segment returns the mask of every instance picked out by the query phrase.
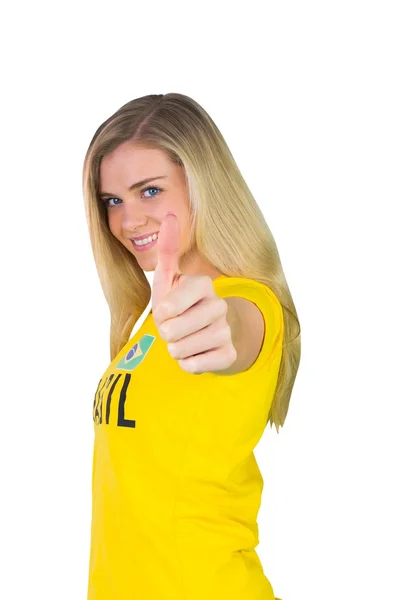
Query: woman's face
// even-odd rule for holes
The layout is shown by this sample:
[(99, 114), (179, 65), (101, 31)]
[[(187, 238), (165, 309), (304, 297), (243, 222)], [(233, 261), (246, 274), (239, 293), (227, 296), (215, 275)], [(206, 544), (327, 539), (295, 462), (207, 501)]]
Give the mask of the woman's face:
[[(167, 155), (162, 150), (126, 142), (102, 159), (100, 170), (100, 198), (105, 203), (110, 231), (135, 257), (140, 267), (145, 271), (154, 271), (157, 264), (157, 242), (149, 245), (136, 246), (132, 238), (158, 233), (165, 215), (168, 211), (172, 211), (177, 215), (181, 232), (180, 249), (180, 271), (185, 274), (206, 274), (216, 278), (220, 273), (190, 246), (189, 204), (185, 176), (183, 168), (171, 162)], [(142, 180), (148, 180), (145, 184)]]

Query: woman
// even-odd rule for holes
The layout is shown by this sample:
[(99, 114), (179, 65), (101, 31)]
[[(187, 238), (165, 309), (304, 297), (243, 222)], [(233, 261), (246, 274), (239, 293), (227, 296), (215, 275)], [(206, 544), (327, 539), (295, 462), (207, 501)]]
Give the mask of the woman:
[[(188, 96), (172, 93), (141, 97), (125, 104), (98, 128), (88, 148), (83, 168), (83, 192), (92, 248), (100, 280), (111, 314), (110, 345), (111, 362), (100, 380), (94, 397), (93, 414), (95, 432), (92, 487), (92, 524), (88, 600), (224, 600), (273, 600), (275, 595), (254, 548), (258, 545), (257, 516), (264, 484), (253, 451), (269, 421), (278, 430), (284, 423), (300, 359), (300, 326), (274, 239), (218, 128), (203, 108)], [(152, 308), (139, 330), (130, 338), (132, 329), (152, 299)], [(154, 271), (153, 291), (143, 272)]]

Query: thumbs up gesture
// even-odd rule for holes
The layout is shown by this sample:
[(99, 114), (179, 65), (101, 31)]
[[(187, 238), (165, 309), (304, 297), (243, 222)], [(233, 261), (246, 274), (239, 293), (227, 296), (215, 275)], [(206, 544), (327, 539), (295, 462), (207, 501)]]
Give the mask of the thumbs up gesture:
[(158, 260), (154, 273), (152, 292), (152, 309), (154, 321), (161, 337), (167, 342), (168, 351), (172, 358), (176, 359), (183, 370), (189, 373), (198, 374), (228, 369), (238, 357), (232, 342), (231, 329), (226, 319), (228, 308), (227, 302), (215, 293), (211, 277), (207, 275), (184, 275), (179, 272), (180, 240), (180, 224), (174, 213), (167, 213), (162, 222), (157, 240)]

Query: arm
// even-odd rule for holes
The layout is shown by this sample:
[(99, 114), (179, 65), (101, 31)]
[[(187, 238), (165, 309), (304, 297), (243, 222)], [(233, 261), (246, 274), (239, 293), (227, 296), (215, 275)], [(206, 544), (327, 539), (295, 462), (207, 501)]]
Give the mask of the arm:
[(237, 359), (228, 369), (215, 372), (220, 375), (232, 375), (246, 370), (252, 366), (259, 354), (263, 343), (265, 332), (265, 324), (263, 315), (257, 306), (252, 302), (241, 297), (227, 297), (223, 299), (228, 303), (227, 321), (231, 329), (232, 337), (232, 342), (237, 352)]

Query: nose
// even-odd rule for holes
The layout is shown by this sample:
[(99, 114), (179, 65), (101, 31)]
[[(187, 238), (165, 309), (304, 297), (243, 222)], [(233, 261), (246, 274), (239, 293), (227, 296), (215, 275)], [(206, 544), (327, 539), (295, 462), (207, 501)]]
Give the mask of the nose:
[(122, 219), (121, 225), (123, 229), (127, 231), (134, 231), (137, 229), (139, 229), (149, 221), (148, 217), (145, 213), (145, 209), (142, 207), (135, 206), (127, 204), (123, 204)]

